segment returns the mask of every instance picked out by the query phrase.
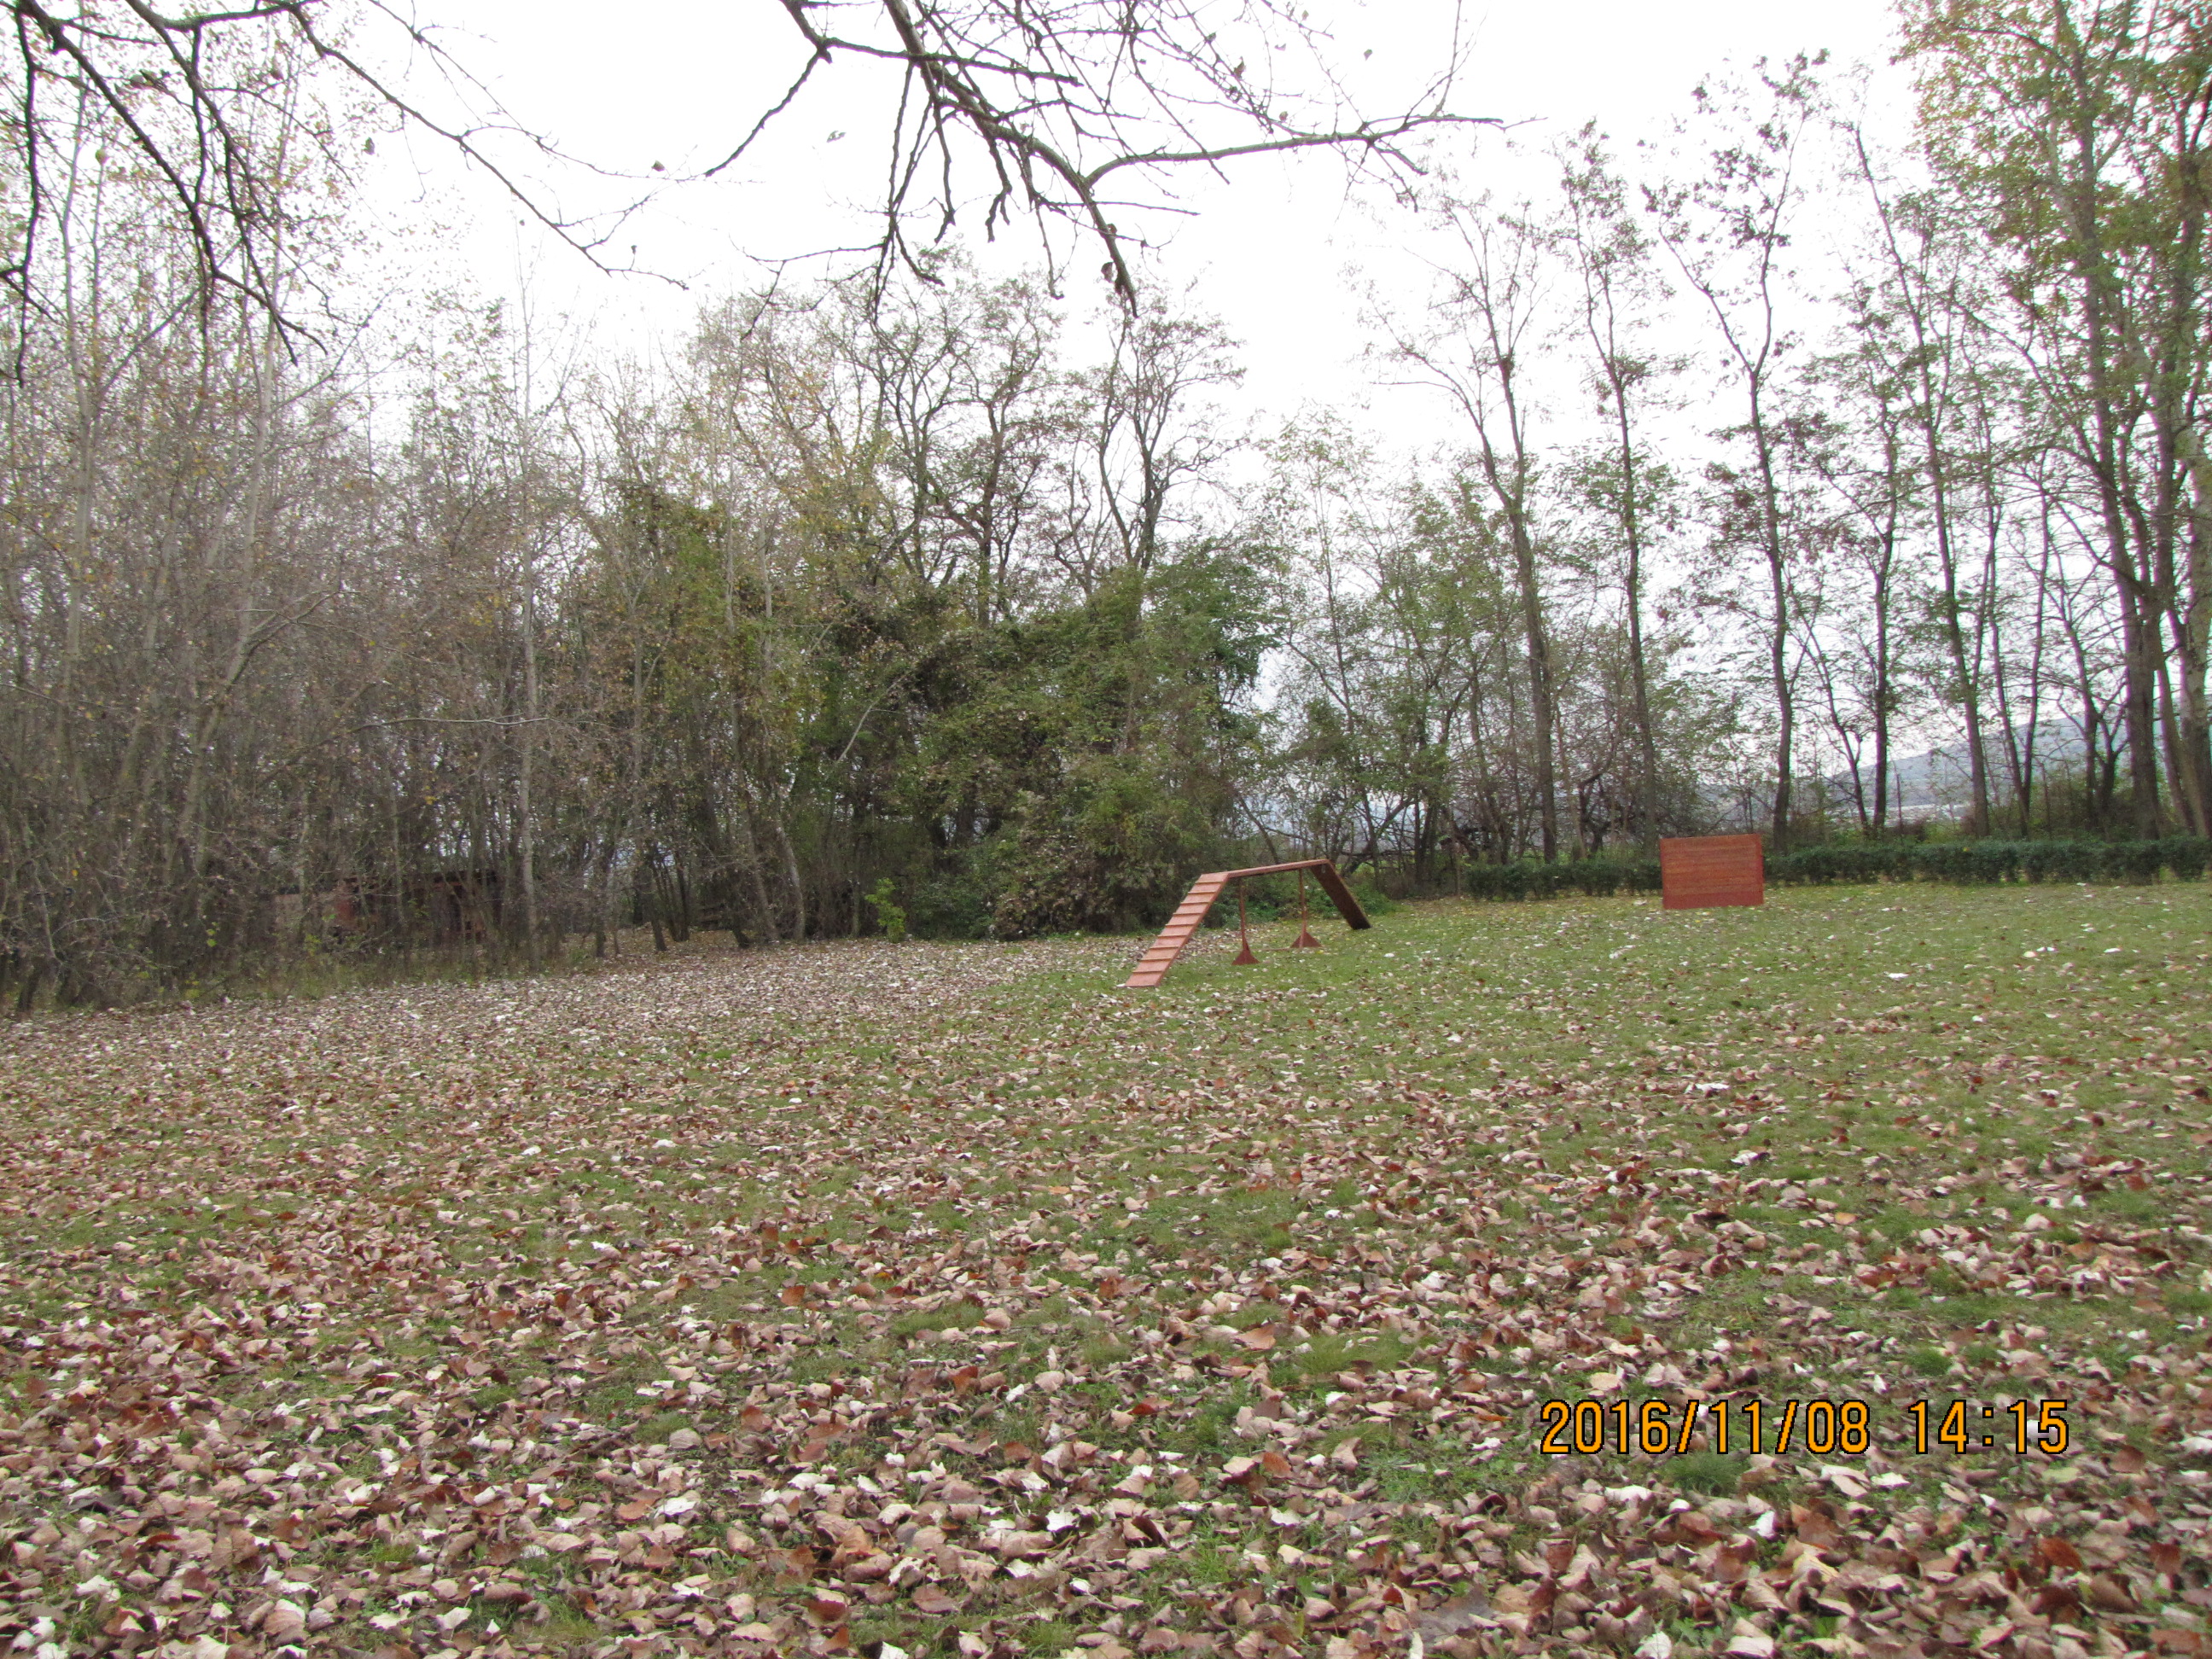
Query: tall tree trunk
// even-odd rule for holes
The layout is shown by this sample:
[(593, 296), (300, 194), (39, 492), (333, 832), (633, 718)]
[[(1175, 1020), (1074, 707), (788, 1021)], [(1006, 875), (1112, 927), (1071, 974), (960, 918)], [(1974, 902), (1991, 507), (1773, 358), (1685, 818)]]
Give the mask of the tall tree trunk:
[(1617, 368), (1610, 369), (1621, 474), (1621, 520), (1626, 551), (1624, 598), (1628, 635), (1632, 707), (1637, 732), (1640, 776), (1636, 794), (1639, 821), (1637, 837), (1647, 849), (1656, 847), (1659, 831), (1658, 760), (1651, 714), (1642, 604), (1644, 547), (1637, 467), (1626, 401), (1627, 389)]
[(2172, 790), (2186, 830), (2196, 836), (2212, 836), (2212, 702), (2208, 702), (2208, 670), (2212, 668), (2212, 460), (2200, 455), (2191, 471), (2191, 505), (2184, 548), (2184, 572), (2174, 586), (2172, 623), (2179, 686), (2176, 700)]
[(1769, 830), (1774, 851), (1785, 851), (1790, 842), (1792, 822), (1796, 720), (1794, 685), (1788, 662), (1788, 646), (1793, 611), (1771, 436), (1765, 419), (1760, 378), (1754, 376), (1750, 386), (1750, 424), (1758, 468), (1762, 546), (1769, 576), (1771, 609), (1767, 652), (1776, 713), (1775, 782)]
[(1549, 863), (1557, 860), (1559, 843), (1556, 761), (1557, 717), (1553, 662), (1533, 545), (1525, 525), (1515, 514), (1511, 530), (1525, 646), (1528, 655), (1537, 800), (1543, 861)]

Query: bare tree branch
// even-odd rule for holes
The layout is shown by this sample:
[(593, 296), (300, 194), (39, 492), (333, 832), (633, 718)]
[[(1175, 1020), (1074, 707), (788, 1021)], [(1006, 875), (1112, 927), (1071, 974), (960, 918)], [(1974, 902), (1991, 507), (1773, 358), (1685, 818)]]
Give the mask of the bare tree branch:
[[(1175, 210), (1165, 204), (1105, 195), (1106, 182), (1125, 173), (1165, 178), (1256, 155), (1329, 149), (1402, 185), (1423, 169), (1407, 143), (1427, 129), (1492, 123), (1448, 108), (1460, 46), (1413, 108), (1371, 118), (1358, 112), (1327, 66), (1322, 34), (1285, 0), (1245, 0), (1232, 10), (1185, 0), (780, 0), (807, 54), (803, 66), (720, 160), (684, 178), (635, 178), (646, 190), (614, 211), (576, 219), (493, 152), (494, 138), (516, 138), (550, 160), (612, 179), (635, 177), (570, 155), (510, 114), (424, 25), (386, 0), (258, 0), (202, 11), (166, 13), (147, 0), (87, 0), (67, 16), (46, 0), (1, 0), (17, 24), (13, 107), (7, 114), (26, 164), (16, 246), (0, 252), (0, 278), (22, 307), (36, 305), (44, 195), (41, 80), (64, 79), (84, 89), (164, 185), (207, 295), (232, 291), (292, 330), (270, 264), (281, 219), (262, 159), (239, 121), (260, 76), (282, 76), (286, 43), (340, 75), (404, 127), (428, 134), (485, 173), (525, 215), (602, 270), (635, 270), (604, 257), (616, 228), (663, 189), (722, 175), (759, 143), (841, 58), (903, 65), (900, 94), (891, 111), (880, 234), (871, 246), (880, 273), (895, 264), (927, 274), (909, 244), (909, 223), (921, 215), (930, 241), (944, 237), (977, 201), (987, 237), (1025, 210), (1048, 238), (1057, 222), (1102, 250), (1103, 277), (1127, 301), (1137, 290), (1129, 248), (1142, 242), (1115, 214)], [(357, 18), (395, 28), (483, 118), (441, 116), (345, 30)], [(1273, 66), (1293, 49), (1311, 63), (1310, 88), (1277, 87)], [(241, 65), (240, 85), (210, 74), (216, 62)]]
[[(1303, 102), (1247, 73), (1247, 64), (1295, 43), (1318, 56), (1319, 36), (1302, 17), (1273, 0), (1253, 0), (1232, 17), (1246, 50), (1232, 63), (1218, 30), (1188, 0), (1066, 0), (1040, 6), (1026, 0), (782, 0), (810, 52), (809, 70), (842, 53), (906, 65), (906, 93), (893, 133), (894, 167), (884, 205), (880, 259), (913, 264), (904, 236), (917, 174), (902, 163), (927, 149), (939, 157), (939, 182), (927, 207), (940, 236), (961, 211), (953, 146), (966, 139), (979, 144), (993, 184), (981, 207), (987, 236), (1024, 209), (1042, 225), (1055, 219), (1078, 225), (1106, 254), (1103, 274), (1126, 301), (1136, 293), (1127, 232), (1110, 214), (1120, 204), (1102, 194), (1103, 181), (1123, 171), (1162, 175), (1261, 154), (1328, 148), (1405, 179), (1422, 171), (1404, 143), (1425, 129), (1496, 122), (1454, 113), (1447, 105), (1459, 51), (1413, 109), (1376, 118), (1348, 113), (1348, 100), (1322, 66), (1328, 110), (1297, 115)], [(816, 19), (833, 10), (865, 13), (883, 27), (882, 39), (858, 39), (826, 30)]]

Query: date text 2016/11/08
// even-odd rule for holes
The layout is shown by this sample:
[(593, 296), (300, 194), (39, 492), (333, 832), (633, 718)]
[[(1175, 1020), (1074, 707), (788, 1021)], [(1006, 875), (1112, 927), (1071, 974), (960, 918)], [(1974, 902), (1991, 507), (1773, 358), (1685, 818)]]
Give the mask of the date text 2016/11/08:
[(1537, 1410), (1543, 1431), (1538, 1450), (1553, 1455), (1597, 1454), (1610, 1449), (1620, 1455), (1675, 1456), (1696, 1449), (1701, 1428), (1705, 1446), (1723, 1455), (1731, 1452), (1857, 1455), (1870, 1449), (1877, 1407), (1896, 1419), (1896, 1433), (1885, 1437), (1884, 1449), (1927, 1455), (1943, 1449), (1962, 1455), (1982, 1450), (2061, 1455), (2070, 1443), (2065, 1400), (2014, 1401), (1990, 1406), (1961, 1400), (1896, 1402), (1820, 1399), (1770, 1401), (1725, 1399), (1675, 1406), (1665, 1401), (1546, 1400)]

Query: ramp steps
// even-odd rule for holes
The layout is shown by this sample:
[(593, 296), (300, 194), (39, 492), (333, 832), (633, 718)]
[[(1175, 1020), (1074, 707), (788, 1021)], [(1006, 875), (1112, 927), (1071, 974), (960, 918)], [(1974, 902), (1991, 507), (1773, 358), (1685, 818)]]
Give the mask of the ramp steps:
[(1147, 949), (1127, 983), (1127, 988), (1146, 988), (1158, 985), (1194, 935), (1229, 880), (1227, 872), (1214, 872), (1200, 877), (1175, 911), (1159, 935)]

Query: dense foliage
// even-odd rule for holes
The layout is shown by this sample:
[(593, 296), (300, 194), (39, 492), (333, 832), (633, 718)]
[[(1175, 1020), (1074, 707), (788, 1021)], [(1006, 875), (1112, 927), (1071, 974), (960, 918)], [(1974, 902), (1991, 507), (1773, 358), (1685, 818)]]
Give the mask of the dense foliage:
[[(0, 469), (0, 988), (21, 1006), (178, 988), (262, 956), (471, 945), (533, 959), (647, 925), (659, 940), (718, 927), (754, 942), (877, 930), (999, 937), (1151, 922), (1209, 862), (1322, 853), (1397, 891), (1588, 890), (1620, 881), (1660, 834), (1759, 827), (1778, 863), (1844, 832), (1866, 850), (1803, 853), (1808, 870), (1996, 857), (1989, 844), (2212, 833), (2205, 646), (2212, 597), (2202, 398), (2212, 349), (2199, 274), (2206, 50), (2179, 13), (2039, 3), (1911, 11), (1905, 37), (1925, 97), (1914, 146), (1889, 155), (1845, 117), (1816, 63), (1699, 88), (1674, 149), (1627, 173), (1594, 131), (1555, 147), (1550, 193), (1511, 204), (1453, 187), (1447, 167), (1401, 222), (1436, 258), (1432, 292), (1371, 299), (1377, 354), (1452, 413), (1432, 451), (1393, 457), (1328, 416), (1240, 434), (1221, 408), (1240, 370), (1227, 330), (1162, 295), (1086, 316), (1045, 279), (986, 280), (950, 250), (920, 254), (902, 278), (781, 283), (708, 303), (669, 360), (638, 363), (548, 331), (527, 307), (423, 301), (374, 326), (346, 324), (348, 117), (296, 58), (228, 36), (228, 166), (256, 170), (263, 283), (210, 299), (205, 252), (177, 245), (172, 198), (96, 100), (40, 105), (33, 193), (24, 146), (1, 173), (21, 235), (35, 206), (45, 277), (13, 314)], [(1931, 817), (1955, 819), (1978, 851), (1883, 847)], [(1908, 748), (1949, 755), (1909, 781)]]

